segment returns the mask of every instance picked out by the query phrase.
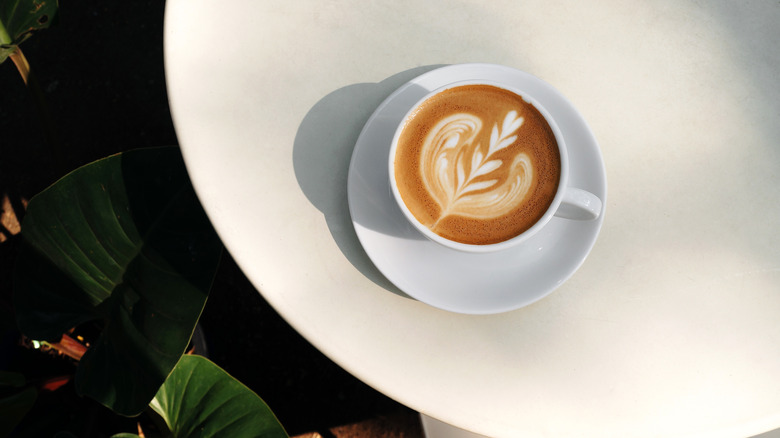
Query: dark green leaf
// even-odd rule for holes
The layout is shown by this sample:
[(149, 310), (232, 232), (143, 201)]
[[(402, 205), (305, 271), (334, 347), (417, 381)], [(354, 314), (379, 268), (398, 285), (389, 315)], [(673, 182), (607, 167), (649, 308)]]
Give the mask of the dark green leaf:
[(103, 330), (81, 359), (75, 380), (77, 391), (93, 398), (122, 415), (136, 415), (144, 409), (185, 350), (204, 305), (221, 253), (221, 246), (192, 189), (178, 148), (157, 148), (132, 151), (102, 159), (74, 171), (32, 199), (22, 224), (22, 245), (15, 272), (15, 303), (19, 329), (31, 339), (56, 340), (70, 328), (95, 319)]
[(55, 17), (58, 9), (58, 0), (1, 0), (0, 5), (0, 64), (4, 61), (16, 47), (31, 35), (35, 31), (46, 28), (51, 24)]
[(204, 437), (246, 437), (283, 438), (288, 436), (283, 428), (265, 402), (253, 392), (210, 361), (200, 356), (183, 356), (150, 404), (152, 408), (164, 419), (175, 438)]
[(4, 371), (0, 371), (0, 386), (20, 387), (24, 385), (26, 381), (25, 377), (21, 374), (13, 372)]
[(33, 387), (27, 387), (27, 388), (0, 399), (0, 437), (9, 436), (11, 432), (33, 406), (37, 397), (37, 390)]

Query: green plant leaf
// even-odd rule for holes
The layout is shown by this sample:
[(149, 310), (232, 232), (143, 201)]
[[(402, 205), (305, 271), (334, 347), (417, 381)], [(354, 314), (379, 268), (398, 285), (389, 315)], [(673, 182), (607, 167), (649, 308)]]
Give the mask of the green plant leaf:
[(15, 49), (35, 31), (49, 27), (56, 15), (58, 8), (58, 0), (1, 0), (0, 5), (0, 64), (4, 61)]
[(288, 436), (284, 429), (270, 409), (260, 397), (209, 360), (197, 355), (184, 355), (159, 390), (150, 405), (165, 421), (175, 438), (203, 437), (245, 437), (284, 438)]
[(204, 306), (221, 254), (221, 244), (203, 211), (190, 184), (179, 150), (175, 148), (156, 148), (131, 151), (105, 158), (76, 170), (31, 199), (22, 226), (22, 243), (14, 275), (14, 296), (18, 328), (29, 338), (56, 342), (68, 330), (90, 320), (103, 329), (80, 360), (75, 380), (77, 392), (91, 397), (122, 415), (135, 416), (145, 408), (185, 350)]
[(0, 370), (0, 387), (5, 386), (16, 387), (20, 387), (25, 385), (26, 381), (25, 377), (21, 374), (13, 372), (3, 371)]
[(0, 437), (9, 436), (18, 423), (22, 420), (29, 410), (31, 409), (37, 398), (37, 390), (31, 386), (4, 397), (0, 397), (0, 433)]

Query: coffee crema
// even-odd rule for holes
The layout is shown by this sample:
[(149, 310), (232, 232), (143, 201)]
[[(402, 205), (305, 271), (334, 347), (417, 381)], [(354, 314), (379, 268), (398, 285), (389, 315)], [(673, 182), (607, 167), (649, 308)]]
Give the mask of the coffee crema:
[(554, 133), (542, 114), (530, 103), (511, 91), (485, 84), (455, 86), (429, 97), (406, 119), (399, 138), (393, 166), (398, 189), (405, 204), (417, 220), (437, 234), (452, 241), (481, 245), (501, 242), (519, 235), (535, 224), (547, 211), (557, 191), (561, 172), (560, 153)]

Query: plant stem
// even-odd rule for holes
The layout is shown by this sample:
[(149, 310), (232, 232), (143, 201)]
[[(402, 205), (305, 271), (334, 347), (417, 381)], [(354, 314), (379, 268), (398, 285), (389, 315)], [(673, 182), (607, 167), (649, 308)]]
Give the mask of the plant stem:
[(12, 39), (11, 39), (10, 35), (5, 27), (1, 21), (0, 24), (0, 44), (7, 45), (12, 43)]
[(30, 75), (30, 67), (29, 63), (23, 53), (18, 46), (9, 56), (17, 68), (25, 84), (25, 85), (29, 86), (28, 79)]

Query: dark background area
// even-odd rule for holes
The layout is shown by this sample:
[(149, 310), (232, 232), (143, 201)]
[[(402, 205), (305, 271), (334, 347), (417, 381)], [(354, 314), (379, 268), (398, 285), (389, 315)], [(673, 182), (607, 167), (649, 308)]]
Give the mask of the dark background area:
[[(158, 0), (111, 2), (89, 0), (80, 2), (61, 2), (58, 20), (54, 26), (35, 35), (21, 46), (44, 93), (57, 141), (61, 146), (61, 156), (56, 158), (44, 135), (43, 123), (11, 60), (0, 65), (0, 197), (8, 195), (18, 215), (23, 215), (22, 199), (29, 199), (70, 170), (111, 154), (142, 147), (176, 145), (177, 141), (168, 106), (164, 73), (162, 32), (165, 3)], [(267, 402), (291, 435), (316, 431), (327, 437), (332, 435), (327, 429), (337, 426), (390, 415), (414, 416), (410, 410), (380, 394), (347, 373), (320, 353), (292, 329), (264, 300), (246, 279), (226, 252), (201, 319), (211, 359), (255, 392)], [(17, 244), (12, 238), (0, 244), (0, 290), (5, 304), (11, 293), (11, 275)], [(100, 406), (92, 406), (88, 400), (73, 409), (88, 409), (92, 418), (110, 415)], [(66, 369), (73, 365), (60, 358), (51, 358), (52, 366)], [(17, 351), (20, 357), (10, 362), (21, 363), (36, 351)], [(9, 320), (9, 307), (5, 306), (2, 317)]]

